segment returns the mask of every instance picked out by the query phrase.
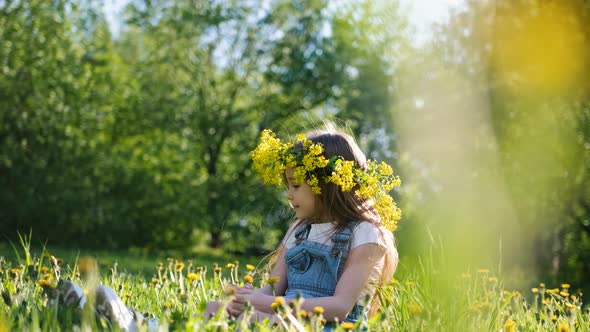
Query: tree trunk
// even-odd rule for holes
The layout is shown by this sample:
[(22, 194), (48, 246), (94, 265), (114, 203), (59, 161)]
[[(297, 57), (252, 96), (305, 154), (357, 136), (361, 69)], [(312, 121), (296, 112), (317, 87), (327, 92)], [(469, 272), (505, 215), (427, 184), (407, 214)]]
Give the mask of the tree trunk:
[(222, 243), (221, 242), (221, 232), (216, 230), (217, 231), (210, 231), (210, 247), (213, 248), (220, 248)]

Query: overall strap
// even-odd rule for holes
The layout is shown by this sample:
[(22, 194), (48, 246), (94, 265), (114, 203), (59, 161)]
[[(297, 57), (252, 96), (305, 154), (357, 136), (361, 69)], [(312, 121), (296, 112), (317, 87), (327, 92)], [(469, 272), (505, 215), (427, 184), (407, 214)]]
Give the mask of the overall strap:
[(350, 241), (354, 228), (358, 225), (358, 221), (348, 223), (345, 227), (338, 231), (333, 235), (332, 240), (334, 244), (331, 254), (334, 256), (338, 256), (339, 253), (341, 253), (341, 258), (338, 266), (337, 277), (339, 281), (341, 275), (346, 262), (349, 255), (350, 247)]
[(302, 224), (298, 226), (297, 227), (294, 232), (295, 234), (295, 240), (296, 238), (295, 244), (298, 245), (303, 241), (307, 239), (309, 235), (311, 227), (311, 224)]

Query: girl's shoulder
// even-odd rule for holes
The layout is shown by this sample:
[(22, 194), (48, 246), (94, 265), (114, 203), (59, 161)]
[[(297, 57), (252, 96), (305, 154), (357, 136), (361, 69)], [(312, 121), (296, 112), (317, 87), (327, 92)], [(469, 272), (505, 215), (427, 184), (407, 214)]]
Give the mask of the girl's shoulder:
[(375, 224), (368, 221), (360, 221), (353, 230), (353, 234), (351, 244), (351, 249), (364, 244), (371, 243), (375, 243), (380, 245), (386, 248), (390, 242), (386, 237), (392, 237), (392, 233), (388, 230)]

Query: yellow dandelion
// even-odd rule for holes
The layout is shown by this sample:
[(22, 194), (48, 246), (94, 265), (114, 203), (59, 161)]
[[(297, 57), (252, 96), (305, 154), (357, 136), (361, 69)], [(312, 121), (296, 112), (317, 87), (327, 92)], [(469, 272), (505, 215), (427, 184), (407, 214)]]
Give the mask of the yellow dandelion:
[(275, 312), (279, 312), (284, 310), (285, 299), (281, 296), (277, 297), (276, 297), (274, 301), (271, 303), (271, 307)]
[(516, 322), (511, 319), (508, 319), (505, 323), (504, 325), (503, 332), (514, 332), (516, 329)]
[(300, 314), (302, 318), (307, 318), (308, 316), (308, 312), (306, 310), (302, 309), (301, 308)]
[(253, 271), (255, 270), (255, 266), (250, 264), (246, 264), (246, 269), (249, 271)]
[(167, 309), (171, 308), (172, 304), (169, 302), (165, 302), (163, 305), (163, 307)]
[(541, 283), (540, 282), (539, 287), (544, 288), (545, 288), (545, 283)]
[(234, 285), (230, 285), (232, 284), (225, 286), (225, 294), (227, 295), (231, 295), (233, 294), (237, 291), (237, 287)]
[(344, 330), (349, 331), (353, 330), (355, 326), (353, 323), (349, 322), (343, 322), (341, 325), (341, 326)]
[(47, 273), (49, 270), (49, 268), (45, 266), (43, 266), (40, 268), (40, 272), (43, 273)]
[(550, 299), (546, 298), (548, 299), (543, 299), (542, 302), (543, 305), (549, 305), (551, 303)]
[(489, 279), (488, 277), (488, 282), (493, 283), (497, 283), (498, 281), (499, 280), (495, 277), (490, 277)]
[(566, 283), (562, 284), (561, 283), (561, 287), (564, 289), (569, 289), (571, 285)]
[(569, 332), (569, 325), (565, 322), (560, 322), (557, 328), (557, 331), (560, 332)]
[(253, 277), (249, 275), (245, 275), (244, 278), (244, 279), (247, 283), (251, 283), (250, 284), (254, 282), (254, 281)]
[(313, 310), (315, 314), (319, 315), (324, 313), (324, 308), (320, 306), (315, 306)]
[(185, 264), (182, 262), (177, 262), (175, 265), (176, 271), (179, 272), (185, 267)]
[(577, 307), (575, 305), (568, 302), (566, 302), (565, 305), (569, 310), (573, 310)]
[(21, 270), (17, 268), (12, 268), (10, 271), (12, 274), (17, 275), (21, 272)]
[(219, 267), (215, 267), (214, 270), (215, 273), (218, 274), (220, 273), (222, 269)]
[(483, 274), (489, 273), (491, 271), (488, 269), (480, 269), (476, 272)]
[(195, 273), (188, 273), (187, 276), (188, 279), (192, 281), (198, 280), (197, 281), (201, 278), (199, 274)]
[(156, 278), (153, 278), (151, 282), (152, 282), (152, 284), (156, 285), (160, 283), (160, 280)]
[(55, 285), (54, 285), (47, 280), (46, 279), (42, 279), (37, 282), (37, 283), (41, 288), (46, 289), (50, 289), (55, 288)]
[(539, 291), (539, 289), (537, 288), (533, 288), (531, 289), (532, 293), (538, 293)]
[(564, 297), (568, 297), (569, 295), (570, 294), (566, 291), (563, 291), (559, 292), (560, 295)]
[(235, 266), (236, 265), (232, 263), (228, 263), (226, 266), (226, 268), (231, 269), (233, 269)]
[(280, 280), (280, 277), (276, 276), (271, 276), (273, 277), (270, 277), (266, 279), (266, 283), (272, 285), (276, 283)]

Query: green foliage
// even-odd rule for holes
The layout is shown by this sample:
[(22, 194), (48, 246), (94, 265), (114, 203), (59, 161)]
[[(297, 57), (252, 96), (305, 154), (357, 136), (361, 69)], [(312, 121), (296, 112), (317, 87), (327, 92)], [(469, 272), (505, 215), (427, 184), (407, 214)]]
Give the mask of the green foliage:
[(0, 38), (6, 41), (0, 51), (0, 61), (5, 74), (1, 77), (0, 142), (3, 147), (0, 157), (1, 234), (13, 239), (16, 230), (30, 231), (31, 227), (42, 242), (115, 248), (128, 246), (189, 247), (203, 243), (232, 250), (267, 251), (273, 249), (287, 225), (280, 192), (262, 186), (251, 171), (248, 153), (254, 146), (260, 131), (266, 127), (292, 134), (315, 118), (324, 119), (334, 115), (350, 119), (344, 125), (360, 129), (357, 134), (369, 135), (371, 125), (362, 123), (361, 113), (387, 116), (387, 83), (362, 110), (360, 98), (351, 112), (335, 113), (326, 110), (373, 90), (368, 82), (388, 82), (390, 77), (385, 58), (380, 60), (380, 42), (361, 32), (360, 27), (367, 27), (373, 11), (366, 11), (360, 16), (351, 15), (359, 8), (371, 6), (360, 3), (336, 11), (323, 1), (272, 1), (264, 11), (246, 1), (197, 3), (193, 1), (132, 1), (125, 10), (125, 22), (116, 40), (111, 36), (98, 1), (58, 1), (50, 3), (30, 0), (2, 5)]
[[(81, 30), (82, 21), (78, 7), (70, 7), (67, 1), (28, 1), (4, 6), (2, 10), (2, 23), (0, 33), (5, 43), (0, 56), (4, 73), (1, 79), (0, 115), (1, 119), (0, 140), (3, 147), (1, 154), (2, 190), (0, 194), (4, 205), (0, 213), (3, 234), (8, 234), (19, 228), (26, 229), (42, 220), (51, 220), (52, 224), (47, 233), (49, 238), (85, 231), (83, 221), (96, 212), (91, 210), (88, 202), (95, 200), (101, 192), (94, 189), (101, 170), (96, 163), (107, 150), (101, 135), (106, 123), (109, 111), (106, 95), (112, 82), (104, 61), (105, 54), (97, 44), (87, 45), (84, 38), (93, 36), (99, 41), (108, 31), (104, 22), (97, 21), (85, 30)], [(64, 229), (72, 231), (63, 233)]]

